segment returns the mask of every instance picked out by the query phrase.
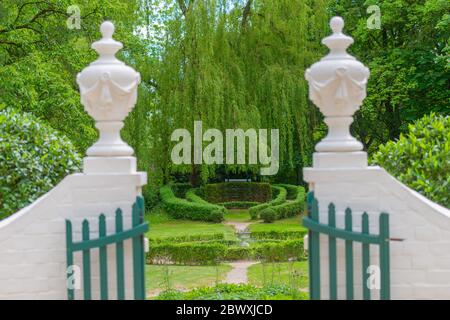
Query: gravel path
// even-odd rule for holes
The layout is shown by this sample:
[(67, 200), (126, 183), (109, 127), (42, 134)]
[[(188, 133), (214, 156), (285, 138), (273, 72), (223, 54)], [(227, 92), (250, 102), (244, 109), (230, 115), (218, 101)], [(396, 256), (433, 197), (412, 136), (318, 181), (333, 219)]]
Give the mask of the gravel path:
[(224, 282), (226, 283), (233, 284), (248, 283), (247, 271), (249, 267), (253, 265), (258, 263), (258, 261), (237, 261), (229, 264), (234, 268), (227, 274), (227, 276)]
[(238, 233), (246, 231), (248, 227), (251, 223), (252, 222), (240, 222), (232, 221), (228, 221), (224, 224), (232, 226), (235, 230)]

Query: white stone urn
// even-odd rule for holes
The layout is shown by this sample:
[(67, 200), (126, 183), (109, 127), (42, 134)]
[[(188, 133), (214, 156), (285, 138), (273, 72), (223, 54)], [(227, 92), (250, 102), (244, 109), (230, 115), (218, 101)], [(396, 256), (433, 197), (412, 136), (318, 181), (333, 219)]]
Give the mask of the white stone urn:
[(349, 152), (357, 152), (363, 149), (362, 143), (356, 140), (350, 133), (350, 126), (353, 121), (353, 114), (358, 110), (366, 96), (366, 86), (369, 75), (369, 69), (345, 51), (353, 42), (352, 38), (342, 33), (344, 22), (341, 17), (332, 17), (330, 24), (333, 34), (323, 39), (322, 43), (327, 46), (330, 50), (329, 54), (306, 70), (305, 76), (309, 84), (309, 97), (325, 116), (324, 120), (328, 127), (328, 135), (320, 142), (316, 145), (316, 149), (319, 153), (334, 152), (332, 153)]
[(114, 31), (114, 26), (111, 22), (107, 21), (101, 25), (100, 31), (102, 35), (102, 39), (92, 44), (92, 48), (97, 51), (100, 57), (77, 75), (77, 82), (80, 88), (81, 101), (89, 115), (93, 117), (96, 122), (96, 127), (99, 131), (99, 140), (87, 150), (88, 157), (131, 157), (135, 151), (123, 141), (120, 136), (120, 131), (124, 125), (123, 121), (134, 107), (137, 99), (137, 88), (140, 82), (140, 74), (133, 69), (117, 59), (114, 55), (123, 47), (122, 43), (116, 41), (112, 38)]

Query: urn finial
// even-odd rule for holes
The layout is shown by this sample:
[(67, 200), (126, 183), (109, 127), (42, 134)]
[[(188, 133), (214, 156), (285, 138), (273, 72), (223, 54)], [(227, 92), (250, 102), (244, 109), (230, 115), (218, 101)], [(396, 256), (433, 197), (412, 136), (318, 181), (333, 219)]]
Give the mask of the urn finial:
[(96, 122), (96, 127), (99, 131), (99, 140), (87, 150), (88, 157), (127, 157), (132, 156), (134, 152), (132, 148), (122, 141), (120, 135), (120, 131), (124, 125), (123, 121), (134, 106), (137, 100), (137, 88), (140, 82), (140, 74), (116, 58), (115, 54), (124, 46), (120, 43), (112, 38), (115, 30), (113, 23), (107, 21), (102, 23), (100, 30), (103, 38), (93, 43), (92, 48), (99, 54), (99, 58), (77, 75), (77, 82), (80, 88), (81, 101), (84, 106), (86, 111), (93, 117)]
[(330, 36), (324, 38), (321, 42), (330, 49), (330, 52), (318, 62), (314, 64), (305, 72), (305, 76), (309, 84), (309, 96), (315, 105), (317, 105), (325, 117), (325, 121), (329, 129), (328, 134), (320, 143), (316, 145), (316, 149), (319, 153), (332, 152), (357, 152), (363, 150), (363, 145), (350, 135), (350, 126), (353, 121), (353, 114), (358, 110), (366, 96), (366, 86), (369, 75), (369, 70), (360, 62), (354, 57), (347, 53), (347, 48), (354, 42), (352, 37), (343, 34), (344, 20), (340, 17), (333, 17), (330, 22), (330, 27), (333, 32)]

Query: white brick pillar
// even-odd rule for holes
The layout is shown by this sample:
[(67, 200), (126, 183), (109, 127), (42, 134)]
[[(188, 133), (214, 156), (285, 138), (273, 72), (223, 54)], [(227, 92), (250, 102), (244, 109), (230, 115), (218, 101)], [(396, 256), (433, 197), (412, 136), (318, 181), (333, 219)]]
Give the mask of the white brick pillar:
[[(370, 70), (345, 51), (353, 42), (352, 38), (342, 33), (344, 22), (341, 17), (334, 17), (330, 23), (333, 34), (322, 41), (330, 50), (329, 54), (313, 65), (307, 70), (305, 76), (309, 83), (309, 97), (320, 109), (324, 116), (329, 129), (328, 134), (316, 147), (316, 151), (313, 156), (313, 168), (304, 168), (304, 177), (319, 203), (319, 222), (328, 224), (327, 208), (330, 202), (334, 202), (336, 209), (336, 227), (344, 228), (344, 213), (347, 206), (353, 210), (353, 230), (361, 231), (361, 214), (366, 211), (369, 215), (370, 233), (378, 234), (378, 218), (381, 211), (389, 214), (391, 239), (396, 240), (390, 242), (391, 299), (450, 299), (450, 223), (450, 211), (427, 199), (398, 181), (379, 166), (368, 166), (366, 152), (362, 151), (363, 145), (351, 135), (349, 129), (352, 122), (354, 112), (358, 110), (366, 95), (366, 86)], [(328, 238), (320, 235), (321, 288), (321, 298), (326, 300), (329, 296), (328, 286), (329, 276)], [(337, 269), (338, 299), (345, 299), (345, 255), (342, 240), (337, 240)], [(354, 243), (354, 270), (355, 298), (359, 300), (362, 296), (361, 246)], [(370, 265), (379, 264), (378, 248), (371, 246)], [(379, 290), (371, 289), (372, 298), (379, 298)]]

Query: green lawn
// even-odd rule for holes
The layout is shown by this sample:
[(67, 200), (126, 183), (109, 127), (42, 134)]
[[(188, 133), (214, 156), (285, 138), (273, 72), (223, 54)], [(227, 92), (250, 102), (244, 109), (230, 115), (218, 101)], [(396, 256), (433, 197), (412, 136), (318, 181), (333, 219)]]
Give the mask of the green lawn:
[(233, 240), (236, 238), (233, 227), (219, 223), (211, 223), (199, 221), (179, 220), (170, 218), (166, 213), (159, 209), (155, 209), (150, 213), (146, 215), (146, 220), (149, 222), (150, 226), (149, 230), (146, 235), (149, 238), (163, 238), (190, 235), (205, 234), (224, 233), (226, 239)]
[(270, 223), (258, 222), (252, 223), (249, 227), (250, 232), (257, 231), (296, 231), (307, 230), (301, 224), (301, 216), (295, 216), (295, 217), (279, 220), (274, 221), (276, 222)]
[(190, 289), (202, 286), (213, 286), (217, 284), (216, 282), (225, 279), (227, 273), (231, 270), (231, 266), (227, 265), (211, 266), (180, 266), (168, 265), (146, 265), (146, 290), (150, 293), (156, 289), (163, 290), (170, 288), (171, 289)]
[(225, 221), (245, 222), (251, 222), (251, 218), (248, 209), (230, 209), (229, 208), (228, 213), (225, 214)]
[(249, 284), (260, 286), (275, 284), (283, 284), (291, 286), (295, 288), (308, 288), (308, 262), (305, 261), (295, 262), (269, 263), (259, 263), (250, 267), (248, 270), (248, 274)]

